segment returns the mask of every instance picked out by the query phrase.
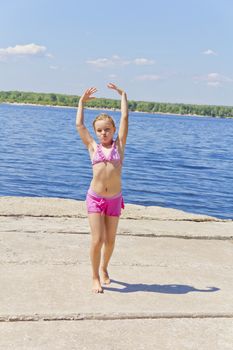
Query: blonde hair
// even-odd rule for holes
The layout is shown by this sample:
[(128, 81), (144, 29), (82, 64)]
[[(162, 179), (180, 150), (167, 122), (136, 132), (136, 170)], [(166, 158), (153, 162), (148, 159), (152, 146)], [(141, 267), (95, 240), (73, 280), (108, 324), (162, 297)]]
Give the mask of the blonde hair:
[(92, 124), (95, 131), (95, 123), (100, 120), (106, 120), (112, 123), (113, 126), (116, 131), (116, 129), (115, 122), (112, 117), (107, 114), (103, 113), (101, 113), (101, 114), (97, 116), (94, 120)]

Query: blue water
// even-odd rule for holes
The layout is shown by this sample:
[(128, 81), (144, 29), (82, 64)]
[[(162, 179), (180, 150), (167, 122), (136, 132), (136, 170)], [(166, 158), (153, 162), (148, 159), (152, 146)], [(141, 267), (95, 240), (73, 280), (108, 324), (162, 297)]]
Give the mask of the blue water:
[[(189, 212), (205, 214), (223, 218), (233, 218), (233, 150), (232, 146), (233, 130), (233, 119), (225, 119), (206, 117), (194, 117), (153, 115), (141, 113), (130, 113), (130, 124), (123, 170), (123, 191), (125, 202), (149, 206), (153, 205), (181, 209)], [(0, 196), (28, 196), (68, 198), (84, 200), (91, 178), (92, 172), (89, 156), (76, 131), (75, 126), (76, 110), (67, 108), (10, 105), (2, 104), (0, 108), (0, 123), (1, 127), (0, 146)], [(93, 135), (91, 122), (100, 111), (86, 110), (86, 124)], [(119, 112), (111, 112), (118, 125), (120, 116)]]

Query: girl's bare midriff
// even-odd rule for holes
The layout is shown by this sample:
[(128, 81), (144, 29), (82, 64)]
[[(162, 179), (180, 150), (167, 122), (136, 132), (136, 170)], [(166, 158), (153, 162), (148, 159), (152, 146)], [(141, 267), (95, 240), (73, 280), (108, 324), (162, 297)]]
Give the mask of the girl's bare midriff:
[(115, 165), (110, 162), (100, 162), (102, 163), (98, 163), (93, 166), (93, 178), (90, 185), (91, 189), (95, 192), (102, 196), (109, 197), (113, 196), (121, 192), (121, 167), (120, 163), (117, 167)]

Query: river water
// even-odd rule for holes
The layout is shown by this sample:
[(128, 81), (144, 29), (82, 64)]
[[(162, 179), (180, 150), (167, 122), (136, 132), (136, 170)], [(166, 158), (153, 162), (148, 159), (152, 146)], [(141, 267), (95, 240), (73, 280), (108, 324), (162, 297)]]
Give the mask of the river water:
[[(155, 115), (144, 113), (130, 113), (129, 131), (125, 155), (123, 171), (123, 193), (125, 202), (147, 206), (159, 206), (179, 209), (194, 213), (205, 214), (227, 219), (233, 219), (233, 119), (187, 116), (161, 115)], [(75, 126), (76, 110), (72, 108), (63, 108), (36, 106), (25, 106), (0, 104), (0, 123), (1, 127), (0, 144), (0, 196), (29, 196), (67, 198), (84, 200), (92, 175), (92, 171), (89, 156), (76, 131)], [(86, 110), (86, 125), (94, 136), (92, 129), (91, 122), (100, 111), (92, 110)], [(119, 125), (120, 112), (109, 112)]]

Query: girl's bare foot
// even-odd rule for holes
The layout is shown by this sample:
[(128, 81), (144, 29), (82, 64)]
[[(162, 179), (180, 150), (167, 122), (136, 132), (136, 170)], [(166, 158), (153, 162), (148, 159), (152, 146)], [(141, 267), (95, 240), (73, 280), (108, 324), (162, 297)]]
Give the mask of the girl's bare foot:
[(106, 269), (101, 268), (101, 272), (103, 284), (107, 285), (111, 283), (111, 281), (109, 277), (108, 273)]
[(93, 282), (92, 291), (95, 293), (103, 293), (103, 290), (101, 286), (99, 278), (93, 278)]

